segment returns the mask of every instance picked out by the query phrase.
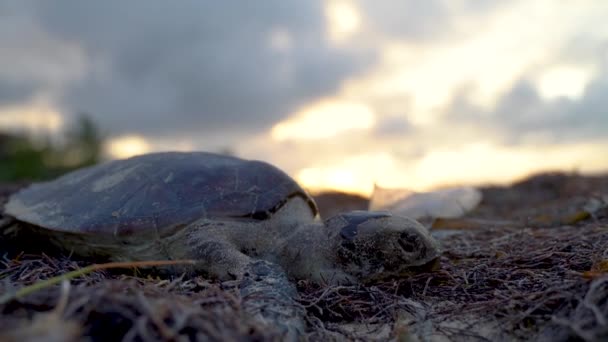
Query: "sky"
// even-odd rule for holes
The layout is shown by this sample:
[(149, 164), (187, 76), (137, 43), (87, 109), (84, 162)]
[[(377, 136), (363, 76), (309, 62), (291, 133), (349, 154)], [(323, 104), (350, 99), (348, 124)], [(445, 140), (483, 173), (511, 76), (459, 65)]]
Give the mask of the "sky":
[(458, 184), (508, 183), (532, 173), (547, 170), (600, 172), (608, 170), (608, 23), (608, 2), (592, 0), (324, 0), (268, 0), (259, 2), (187, 0), (172, 2), (158, 0), (102, 1), (7, 0), (0, 2), (0, 129), (57, 137), (83, 112), (96, 121), (107, 137), (105, 149), (108, 158), (122, 158), (142, 153), (170, 150), (228, 151), (244, 158), (265, 160), (285, 170), (309, 190), (333, 189), (369, 195), (375, 185), (423, 190)]

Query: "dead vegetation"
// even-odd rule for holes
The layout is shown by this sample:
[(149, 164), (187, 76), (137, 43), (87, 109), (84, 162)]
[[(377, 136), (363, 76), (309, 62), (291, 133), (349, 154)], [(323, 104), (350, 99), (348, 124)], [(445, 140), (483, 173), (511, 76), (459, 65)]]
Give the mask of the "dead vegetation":
[[(440, 270), (371, 286), (317, 286), (304, 282), (298, 283), (300, 305), (306, 310), (309, 329), (306, 336), (310, 340), (386, 340), (493, 341), (497, 340), (594, 341), (608, 340), (608, 211), (603, 200), (608, 192), (608, 178), (571, 175), (543, 175), (507, 188), (487, 188), (483, 204), (466, 218), (437, 233), (444, 247)], [(83, 340), (170, 341), (206, 340), (281, 340), (276, 331), (246, 316), (242, 308), (243, 301), (232, 283), (214, 283), (201, 277), (167, 279), (129, 271), (101, 270), (0, 305), (0, 340), (25, 341), (43, 337), (47, 340)], [(85, 261), (59, 254), (47, 255), (26, 246), (17, 246), (5, 237), (0, 237), (0, 294), (12, 292), (19, 288), (90, 265)], [(573, 222), (564, 222), (567, 213), (588, 212)], [(594, 200), (604, 204), (589, 209)]]

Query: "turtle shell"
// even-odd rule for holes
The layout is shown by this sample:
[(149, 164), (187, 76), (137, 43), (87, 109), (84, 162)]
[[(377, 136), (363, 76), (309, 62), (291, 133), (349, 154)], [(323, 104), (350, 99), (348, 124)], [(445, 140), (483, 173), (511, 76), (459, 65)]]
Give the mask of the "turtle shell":
[(201, 218), (245, 220), (267, 220), (291, 198), (300, 197), (306, 200), (314, 217), (318, 212), (315, 203), (298, 184), (281, 170), (265, 162), (244, 160), (233, 157), (202, 152), (168, 152), (150, 154), (105, 163), (75, 171), (49, 182), (35, 184), (13, 195), (5, 207), (5, 212), (21, 221), (53, 230), (76, 233), (109, 234), (116, 236), (135, 236), (156, 230), (160, 237)]

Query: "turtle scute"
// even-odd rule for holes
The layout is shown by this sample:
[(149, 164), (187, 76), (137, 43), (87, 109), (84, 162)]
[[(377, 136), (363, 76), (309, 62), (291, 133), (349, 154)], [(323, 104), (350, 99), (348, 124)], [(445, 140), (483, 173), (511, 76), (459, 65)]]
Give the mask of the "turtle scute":
[(265, 162), (245, 160), (233, 157), (203, 152), (167, 152), (143, 155), (121, 160), (112, 161), (75, 171), (50, 182), (35, 184), (13, 195), (5, 208), (6, 212), (19, 220), (51, 230), (76, 233), (122, 237), (155, 235), (161, 237), (169, 235), (194, 221), (203, 218), (216, 219), (267, 220), (287, 202), (289, 198), (300, 197), (306, 200), (313, 215), (317, 212), (314, 202), (298, 184), (281, 170)]

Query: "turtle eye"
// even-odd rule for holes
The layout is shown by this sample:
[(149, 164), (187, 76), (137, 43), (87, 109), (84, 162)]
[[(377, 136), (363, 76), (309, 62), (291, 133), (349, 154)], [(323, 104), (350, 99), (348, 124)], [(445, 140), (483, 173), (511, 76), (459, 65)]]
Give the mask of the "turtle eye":
[(349, 224), (340, 229), (340, 235), (343, 239), (348, 240), (352, 240), (357, 236), (358, 226), (357, 224)]

